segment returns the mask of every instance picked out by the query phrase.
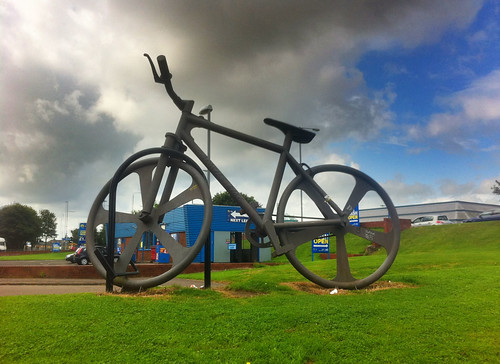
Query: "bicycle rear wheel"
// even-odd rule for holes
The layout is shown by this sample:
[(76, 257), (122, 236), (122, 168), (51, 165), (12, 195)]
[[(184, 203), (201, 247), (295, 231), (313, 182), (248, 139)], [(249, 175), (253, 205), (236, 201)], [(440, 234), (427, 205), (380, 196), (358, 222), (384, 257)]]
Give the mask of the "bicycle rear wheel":
[[(125, 273), (134, 254), (138, 256), (142, 252), (142, 260), (149, 262), (151, 257), (144, 256), (144, 252), (151, 254), (149, 248), (156, 242), (162, 245), (170, 259), (160, 266), (164, 269), (155, 276), (143, 275), (139, 266), (139, 275), (119, 276), (114, 279), (114, 284), (128, 289), (143, 289), (159, 285), (173, 278), (184, 270), (193, 260), (200, 251), (207, 238), (212, 218), (212, 203), (208, 185), (203, 175), (192, 165), (179, 159), (171, 158), (165, 174), (174, 173), (175, 180), (169, 200), (154, 206), (149, 219), (142, 221), (139, 216), (150, 188), (159, 157), (140, 160), (131, 164), (124, 172), (118, 185), (117, 194), (115, 237), (121, 239), (121, 256), (114, 265), (115, 272), (119, 274)], [(111, 180), (100, 191), (91, 208), (88, 218), (86, 239), (87, 249), (92, 263), (102, 276), (106, 278), (106, 270), (97, 258), (94, 252), (97, 246), (105, 244), (103, 237), (108, 225), (109, 215), (107, 204)], [(164, 224), (163, 216), (187, 204), (197, 204), (202, 211), (203, 220), (199, 222), (198, 235), (193, 243), (180, 238), (179, 229), (175, 222)], [(161, 185), (156, 200), (160, 201), (160, 195), (163, 190)], [(183, 213), (178, 212), (179, 224)]]
[[(400, 240), (400, 224), (396, 210), (390, 198), (381, 186), (366, 174), (350, 167), (338, 165), (322, 165), (309, 169), (310, 175), (325, 194), (319, 194), (318, 189), (301, 176), (296, 177), (285, 189), (279, 203), (277, 213), (277, 223), (302, 220), (300, 224), (287, 228), (287, 224), (282, 224), (278, 232), (282, 246), (292, 246), (286, 256), (293, 266), (305, 277), (319, 285), (329, 288), (359, 289), (373, 283), (385, 274), (392, 264), (397, 254)], [(384, 207), (386, 211), (378, 218), (384, 221), (383, 227), (376, 224), (360, 226), (350, 225), (348, 217), (356, 206), (363, 209)], [(345, 216), (339, 216), (332, 207), (332, 199)], [(375, 250), (382, 249), (366, 257), (366, 250)]]

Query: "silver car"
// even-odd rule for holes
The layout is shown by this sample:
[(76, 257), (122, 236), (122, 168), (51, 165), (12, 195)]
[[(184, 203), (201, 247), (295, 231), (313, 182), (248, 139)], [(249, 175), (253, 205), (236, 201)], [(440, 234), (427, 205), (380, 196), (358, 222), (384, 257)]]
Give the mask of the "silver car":
[(412, 221), (412, 227), (422, 226), (433, 225), (441, 225), (452, 224), (452, 223), (448, 218), (446, 215), (428, 215), (424, 216), (418, 217)]

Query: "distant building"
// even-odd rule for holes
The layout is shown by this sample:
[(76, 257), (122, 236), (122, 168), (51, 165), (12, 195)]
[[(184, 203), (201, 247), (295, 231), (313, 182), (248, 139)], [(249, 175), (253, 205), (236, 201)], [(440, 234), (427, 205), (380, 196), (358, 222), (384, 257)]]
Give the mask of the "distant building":
[[(245, 227), (249, 217), (246, 214), (242, 215), (239, 212), (241, 208), (236, 206), (225, 206), (213, 205), (213, 216), (211, 226), (211, 254), (213, 262), (263, 262), (271, 260), (271, 248), (259, 248), (251, 244), (245, 235)], [(181, 244), (189, 247), (194, 244), (201, 226), (203, 217), (204, 205), (187, 204), (167, 213), (164, 218), (166, 230), (174, 236)], [(194, 262), (204, 262), (204, 246), (200, 252), (194, 260)], [(260, 208), (256, 210), (260, 213), (264, 213), (264, 209)]]
[[(397, 206), (395, 206), (400, 219), (408, 219), (412, 220), (419, 216), (428, 215), (447, 215), (448, 219), (455, 222), (460, 222), (466, 219), (477, 216), (482, 212), (496, 209), (500, 209), (500, 205), (489, 204), (460, 201), (451, 201), (449, 202), (443, 202)], [(379, 221), (388, 216), (383, 215), (387, 212), (385, 207), (384, 208), (360, 209), (360, 221), (363, 222)]]
[[(240, 215), (240, 207), (214, 205), (210, 234), (211, 246), (211, 256), (213, 262), (265, 262), (271, 260), (271, 248), (259, 248), (251, 244), (245, 235), (245, 227), (249, 218), (246, 214)], [(202, 225), (204, 214), (204, 205), (186, 204), (165, 214), (162, 226), (182, 246), (189, 247), (194, 245)], [(162, 258), (153, 257), (156, 253), (164, 248), (152, 233), (144, 233), (137, 249), (136, 261), (141, 262), (154, 260)], [(118, 252), (125, 248), (136, 233), (136, 225), (132, 223), (118, 223), (115, 231), (116, 243), (116, 248)], [(192, 262), (204, 262), (204, 246)], [(264, 208), (258, 208), (258, 213), (264, 213)]]

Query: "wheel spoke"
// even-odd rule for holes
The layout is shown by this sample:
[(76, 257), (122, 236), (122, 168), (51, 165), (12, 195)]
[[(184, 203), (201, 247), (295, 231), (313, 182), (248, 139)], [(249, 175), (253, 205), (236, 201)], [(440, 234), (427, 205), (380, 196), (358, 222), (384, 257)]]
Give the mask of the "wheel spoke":
[(94, 226), (96, 226), (107, 223), (109, 219), (109, 211), (104, 209), (103, 205), (99, 206), (98, 210), (94, 219)]
[(118, 223), (137, 223), (140, 221), (136, 215), (135, 214), (120, 212), (116, 212), (115, 215), (115, 222)]
[(156, 166), (155, 165), (151, 165), (149, 166), (145, 166), (137, 170), (136, 173), (138, 174), (139, 178), (140, 189), (142, 206), (144, 206), (147, 193), (150, 189), (151, 183), (152, 185), (153, 172)]
[[(115, 214), (115, 223), (139, 223), (140, 221), (135, 214), (116, 211)], [(109, 220), (109, 210), (104, 209), (104, 207), (100, 206), (96, 214), (95, 222), (95, 226), (102, 224), (107, 224)]]
[(162, 244), (166, 247), (167, 251), (170, 255), (172, 257), (173, 265), (175, 265), (182, 261), (186, 256), (189, 253), (190, 249), (183, 246), (178, 242), (167, 232), (159, 227), (155, 227), (154, 231), (153, 231)]
[(125, 272), (130, 261), (131, 261), (132, 257), (142, 238), (144, 232), (137, 230), (133, 237), (129, 240), (118, 261), (115, 265), (116, 272), (121, 273)]
[(337, 269), (337, 273), (335, 279), (344, 282), (354, 281), (355, 279), (351, 274), (345, 240), (343, 234), (338, 234), (340, 235), (336, 235), (336, 251), (337, 257), (336, 256)]
[(309, 243), (312, 240), (329, 233), (336, 228), (340, 227), (342, 223), (341, 219), (337, 218), (332, 220), (327, 220), (309, 221), (292, 224), (288, 223), (278, 223), (274, 225), (279, 235), (282, 242), (286, 242), (285, 252), (296, 248), (305, 243)]
[(191, 201), (198, 198), (202, 198), (197, 184), (193, 182), (191, 186), (180, 193), (176, 196), (165, 203), (157, 207), (158, 215), (162, 215)]
[(356, 178), (356, 183), (353, 190), (346, 203), (343, 211), (349, 215), (355, 208), (363, 198), (367, 192), (373, 190), (371, 186), (363, 180)]

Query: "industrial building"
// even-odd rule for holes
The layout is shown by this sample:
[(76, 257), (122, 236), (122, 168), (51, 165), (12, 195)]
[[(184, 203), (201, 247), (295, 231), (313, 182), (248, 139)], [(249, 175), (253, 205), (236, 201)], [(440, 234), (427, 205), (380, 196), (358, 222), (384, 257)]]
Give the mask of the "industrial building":
[[(489, 204), (459, 201), (450, 201), (448, 202), (442, 202), (396, 206), (397, 213), (400, 219), (408, 219), (412, 220), (420, 216), (427, 215), (446, 215), (448, 219), (454, 222), (461, 222), (466, 219), (478, 216), (480, 213), (496, 209), (500, 209), (500, 205)], [(387, 209), (384, 207), (379, 208), (365, 209), (360, 209), (360, 222), (365, 222), (380, 221), (386, 218)]]

